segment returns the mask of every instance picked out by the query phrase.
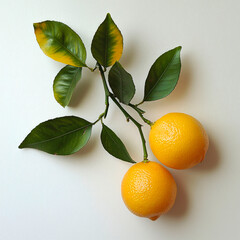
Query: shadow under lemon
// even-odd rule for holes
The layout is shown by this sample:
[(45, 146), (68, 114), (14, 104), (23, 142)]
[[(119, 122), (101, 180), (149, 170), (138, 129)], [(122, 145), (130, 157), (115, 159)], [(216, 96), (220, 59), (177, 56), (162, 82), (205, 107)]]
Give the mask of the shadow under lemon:
[(212, 137), (208, 134), (209, 140), (209, 147), (204, 160), (200, 163), (191, 169), (189, 170), (194, 171), (211, 171), (215, 169), (219, 166), (220, 162), (220, 157), (218, 149), (216, 143)]
[(173, 172), (173, 175), (177, 184), (178, 190), (176, 199), (175, 203), (173, 207), (166, 215), (168, 217), (183, 217), (187, 212), (190, 203), (188, 197), (186, 188), (184, 182), (186, 180), (186, 176), (183, 175), (185, 174), (178, 175), (175, 171), (211, 171), (215, 169), (219, 166), (219, 153), (216, 144), (213, 139), (209, 136), (209, 147), (204, 160), (199, 164), (193, 167), (193, 168), (181, 170), (174, 170), (175, 174)]
[[(166, 217), (174, 217), (176, 218), (183, 217), (187, 212), (189, 204), (189, 201), (186, 188), (184, 182), (185, 175), (181, 175), (173, 174), (175, 180), (177, 184), (177, 193), (175, 202), (172, 208), (169, 212), (164, 215)], [(180, 171), (182, 171), (181, 169)]]

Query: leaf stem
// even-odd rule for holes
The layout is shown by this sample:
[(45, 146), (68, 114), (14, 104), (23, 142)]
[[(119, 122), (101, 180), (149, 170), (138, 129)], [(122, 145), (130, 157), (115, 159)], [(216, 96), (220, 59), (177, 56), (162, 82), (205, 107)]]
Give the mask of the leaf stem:
[(94, 122), (93, 121), (92, 125), (95, 125), (100, 119), (103, 124), (102, 119), (106, 114), (107, 114), (109, 106), (109, 105), (110, 104), (106, 105), (104, 112), (99, 115), (98, 119)]
[(151, 127), (153, 124), (154, 123), (144, 117), (143, 114), (142, 110), (137, 107), (137, 106), (130, 103), (127, 105), (129, 106), (135, 110), (139, 115), (145, 123), (146, 123)]
[(104, 111), (103, 113), (99, 115), (98, 119), (94, 122), (91, 124), (94, 125), (99, 121), (101, 120), (101, 122), (103, 117), (105, 113)]
[(91, 72), (95, 72), (93, 71), (96, 70), (90, 67), (86, 66)]
[(137, 104), (135, 104), (136, 107), (144, 103), (144, 100), (143, 100)]
[(110, 93), (110, 97), (113, 101), (123, 113), (126, 117), (126, 118), (130, 120), (135, 124), (139, 131), (141, 137), (143, 149), (144, 156), (144, 160), (142, 161), (147, 162), (148, 162), (148, 155), (146, 147), (146, 143), (143, 133), (142, 129), (142, 125), (135, 120), (120, 104), (116, 99), (112, 93)]
[(102, 67), (99, 63), (97, 63), (101, 76), (105, 92), (105, 102), (106, 108), (104, 114), (104, 118), (106, 118), (108, 112), (109, 104), (109, 95), (110, 95), (107, 84), (106, 79), (104, 73), (104, 71)]

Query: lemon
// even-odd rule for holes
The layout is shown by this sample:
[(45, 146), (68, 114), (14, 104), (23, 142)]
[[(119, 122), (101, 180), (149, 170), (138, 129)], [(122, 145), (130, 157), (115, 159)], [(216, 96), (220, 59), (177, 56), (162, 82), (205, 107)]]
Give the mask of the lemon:
[(185, 169), (190, 168), (194, 166), (203, 161), (209, 145), (208, 137), (203, 127), (200, 122), (191, 116), (183, 113), (170, 113), (165, 115), (156, 121), (151, 128), (149, 136), (149, 141), (151, 149), (153, 153), (159, 161), (168, 167), (176, 169)]
[(137, 216), (144, 217), (148, 218), (152, 220), (156, 220), (160, 215), (169, 211), (174, 204), (177, 192), (177, 187), (174, 179), (170, 172), (159, 163), (155, 162), (147, 161), (149, 162), (141, 162), (133, 165), (127, 172), (124, 177), (122, 181), (121, 189), (122, 195), (123, 200), (128, 209)]

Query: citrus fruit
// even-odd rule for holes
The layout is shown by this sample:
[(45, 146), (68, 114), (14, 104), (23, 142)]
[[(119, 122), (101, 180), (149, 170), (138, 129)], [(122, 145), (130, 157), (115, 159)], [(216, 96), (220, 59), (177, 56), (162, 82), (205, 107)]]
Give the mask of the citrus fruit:
[(127, 172), (124, 177), (122, 181), (121, 189), (122, 195), (123, 200), (128, 209), (137, 216), (149, 218), (152, 220), (156, 220), (161, 214), (165, 213), (170, 210), (173, 205), (175, 201), (177, 191), (177, 187), (174, 179), (170, 172), (159, 163), (155, 162), (147, 161), (149, 162), (140, 162), (132, 166)]
[(208, 137), (203, 127), (200, 122), (191, 116), (183, 113), (170, 113), (165, 115), (156, 121), (151, 128), (149, 136), (149, 141), (151, 149), (153, 153), (160, 162), (169, 167), (176, 169), (185, 169), (190, 168), (201, 162), (204, 158), (208, 148), (209, 142)]

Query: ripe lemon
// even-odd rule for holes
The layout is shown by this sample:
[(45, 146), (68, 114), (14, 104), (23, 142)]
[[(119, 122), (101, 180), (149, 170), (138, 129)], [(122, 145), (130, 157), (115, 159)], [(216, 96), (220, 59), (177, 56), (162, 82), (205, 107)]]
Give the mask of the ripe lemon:
[(149, 141), (151, 149), (153, 153), (160, 162), (169, 167), (176, 169), (183, 169), (190, 168), (203, 161), (209, 145), (208, 137), (202, 125), (196, 119), (189, 115), (182, 113), (170, 113), (165, 115), (156, 121), (151, 128), (149, 136)]
[(124, 177), (122, 181), (121, 189), (122, 195), (123, 200), (128, 209), (137, 216), (149, 218), (152, 220), (156, 220), (161, 214), (165, 213), (170, 210), (173, 205), (175, 201), (177, 191), (177, 187), (174, 179), (170, 172), (160, 164), (155, 162), (147, 161), (149, 162), (141, 162), (133, 165), (127, 172)]

